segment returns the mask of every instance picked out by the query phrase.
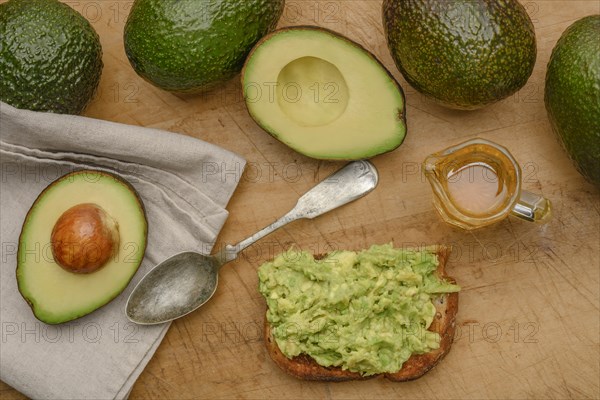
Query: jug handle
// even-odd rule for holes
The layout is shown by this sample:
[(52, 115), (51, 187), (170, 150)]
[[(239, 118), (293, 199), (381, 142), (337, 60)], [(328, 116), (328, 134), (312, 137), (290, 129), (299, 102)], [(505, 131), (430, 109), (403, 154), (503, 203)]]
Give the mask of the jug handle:
[(511, 213), (520, 218), (532, 222), (538, 222), (542, 223), (547, 221), (550, 217), (552, 213), (551, 201), (539, 195), (523, 190), (517, 203)]

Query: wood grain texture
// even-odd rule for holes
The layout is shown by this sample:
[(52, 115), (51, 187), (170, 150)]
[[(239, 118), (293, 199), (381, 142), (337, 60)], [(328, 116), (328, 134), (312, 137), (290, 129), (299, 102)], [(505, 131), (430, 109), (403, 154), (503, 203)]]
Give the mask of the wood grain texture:
[[(365, 399), (380, 398), (599, 398), (600, 326), (600, 193), (576, 172), (551, 130), (543, 104), (544, 73), (552, 49), (562, 32), (575, 20), (600, 11), (598, 0), (523, 0), (535, 23), (539, 54), (533, 75), (523, 90), (503, 101), (476, 112), (459, 112), (444, 109), (423, 98), (401, 78), (386, 47), (381, 21), (381, 1), (288, 1), (281, 25), (317, 24), (340, 32), (370, 49), (399, 80), (407, 95), (408, 137), (399, 150), (373, 159), (381, 174), (380, 187), (369, 196), (317, 220), (296, 222), (246, 250), (241, 258), (221, 271), (219, 289), (211, 302), (201, 310), (175, 322), (131, 393), (131, 399), (168, 398), (245, 398), (250, 399), (323, 398)], [(306, 383), (285, 375), (268, 357), (261, 335), (265, 304), (258, 291), (256, 270), (260, 263), (292, 244), (319, 254), (337, 248), (357, 249), (392, 241), (399, 247), (443, 242), (455, 246), (447, 271), (462, 285), (455, 342), (451, 353), (432, 371), (417, 381), (399, 384), (381, 380), (340, 383)], [(102, 40), (105, 65), (99, 95), (86, 112), (87, 116), (125, 123), (166, 129), (202, 139), (241, 154), (250, 164), (229, 207), (231, 215), (219, 239), (219, 245), (237, 242), (286, 212), (301, 194), (342, 164), (310, 160), (285, 147), (258, 128), (246, 111), (237, 79), (210, 93), (194, 97), (175, 96), (148, 85), (133, 72), (124, 54), (122, 32), (131, 1), (73, 1), (69, 3), (92, 21)], [(427, 154), (478, 135), (507, 146), (524, 168), (524, 188), (544, 194), (554, 202), (554, 218), (546, 225), (529, 224), (512, 218), (486, 229), (469, 234), (445, 225), (433, 210), (431, 190), (418, 166)], [(0, 384), (1, 399), (22, 399), (22, 395), (4, 384)]]

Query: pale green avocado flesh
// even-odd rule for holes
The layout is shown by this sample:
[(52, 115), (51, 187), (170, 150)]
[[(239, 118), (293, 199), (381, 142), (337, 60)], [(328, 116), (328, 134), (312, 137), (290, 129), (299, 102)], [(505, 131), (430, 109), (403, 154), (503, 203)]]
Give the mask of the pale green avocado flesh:
[(284, 355), (290, 358), (306, 353), (319, 364), (326, 367), (333, 366), (367, 375), (397, 372), (413, 353), (420, 354), (439, 348), (440, 335), (428, 330), (436, 313), (432, 299), (442, 294), (460, 291), (458, 286), (444, 281), (437, 277), (438, 258), (434, 252), (427, 250), (420, 251), (396, 249), (389, 245), (381, 245), (360, 252), (337, 251), (318, 261), (308, 252), (291, 250), (262, 265), (259, 269), (259, 288), (268, 304), (267, 318), (277, 345)]
[(367, 158), (396, 149), (403, 141), (406, 133), (404, 96), (401, 88), (385, 68), (374, 56), (357, 44), (333, 32), (317, 28), (300, 27), (278, 30), (259, 42), (247, 60), (242, 79), (244, 95), (250, 114), (260, 126), (283, 143), (302, 154), (318, 159), (345, 160)]
[[(88, 314), (109, 302), (124, 290), (142, 262), (146, 246), (147, 234), (147, 223), (143, 206), (135, 191), (130, 185), (113, 175), (97, 171), (79, 171), (67, 175), (54, 182), (42, 192), (32, 206), (24, 222), (19, 242), (16, 275), (19, 289), (22, 295), (30, 305), (36, 318), (51, 325), (73, 320)], [(97, 271), (87, 274), (70, 273), (55, 262), (51, 246), (51, 233), (56, 222), (64, 212), (74, 206), (83, 203), (94, 203), (101, 207), (117, 222), (120, 236), (119, 248), (110, 260)]]

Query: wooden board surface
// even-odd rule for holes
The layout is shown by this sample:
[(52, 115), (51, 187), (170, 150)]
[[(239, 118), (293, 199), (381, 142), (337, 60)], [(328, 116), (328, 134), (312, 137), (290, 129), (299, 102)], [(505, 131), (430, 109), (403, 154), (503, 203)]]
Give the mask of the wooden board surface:
[[(281, 25), (316, 24), (341, 32), (373, 51), (399, 80), (407, 94), (408, 138), (397, 151), (373, 159), (381, 174), (380, 187), (368, 197), (314, 221), (300, 221), (286, 227), (244, 252), (243, 257), (221, 270), (219, 289), (211, 302), (200, 311), (175, 322), (131, 393), (131, 399), (164, 398), (357, 398), (600, 398), (600, 346), (599, 342), (600, 242), (599, 192), (576, 172), (551, 130), (543, 104), (544, 75), (551, 50), (565, 28), (580, 17), (600, 12), (598, 0), (570, 1), (542, 0), (524, 1), (537, 29), (538, 57), (533, 76), (520, 92), (497, 104), (475, 112), (449, 111), (429, 102), (407, 84), (395, 68), (385, 42), (381, 21), (381, 1), (288, 1)], [(301, 382), (283, 374), (268, 358), (261, 335), (265, 303), (258, 292), (256, 270), (260, 263), (293, 244), (318, 253), (337, 248), (357, 249), (392, 241), (398, 246), (431, 243), (450, 243), (456, 248), (448, 269), (462, 286), (457, 336), (452, 352), (433, 371), (418, 381), (396, 384), (381, 380), (335, 384)], [(101, 36), (105, 64), (99, 96), (86, 112), (87, 116), (125, 123), (166, 129), (199, 138), (241, 154), (250, 164), (229, 207), (231, 214), (218, 243), (236, 243), (286, 212), (301, 194), (343, 164), (315, 161), (293, 152), (262, 131), (247, 114), (237, 79), (206, 95), (182, 98), (159, 90), (136, 76), (123, 53), (122, 32), (131, 1), (68, 1), (91, 21)], [(507, 146), (524, 168), (524, 188), (544, 194), (554, 202), (554, 219), (544, 226), (511, 219), (470, 234), (445, 225), (433, 210), (430, 189), (419, 169), (420, 162), (431, 152), (479, 135)], [(2, 382), (0, 392), (2, 399), (18, 399), (23, 396)]]

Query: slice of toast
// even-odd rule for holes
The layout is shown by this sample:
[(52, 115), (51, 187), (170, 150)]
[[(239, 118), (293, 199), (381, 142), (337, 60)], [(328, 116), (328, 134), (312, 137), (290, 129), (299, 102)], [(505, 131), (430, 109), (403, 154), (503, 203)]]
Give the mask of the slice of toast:
[[(280, 350), (272, 334), (270, 325), (265, 317), (265, 342), (269, 355), (276, 364), (287, 373), (300, 379), (306, 380), (325, 381), (365, 380), (382, 375), (392, 381), (399, 382), (413, 380), (422, 376), (436, 365), (450, 350), (455, 332), (455, 320), (458, 309), (458, 293), (448, 293), (434, 299), (434, 303), (437, 312), (429, 330), (438, 333), (441, 339), (439, 348), (428, 353), (422, 354), (414, 354), (405, 362), (400, 370), (394, 373), (389, 373), (367, 376), (363, 376), (359, 373), (345, 370), (339, 367), (325, 367), (320, 365), (308, 355), (302, 354), (291, 359), (287, 358)], [(451, 249), (445, 246), (433, 246), (426, 249), (437, 253), (439, 264), (437, 270), (438, 277), (452, 283), (456, 283), (454, 279), (445, 275), (445, 268)], [(324, 258), (323, 254), (314, 258)]]

